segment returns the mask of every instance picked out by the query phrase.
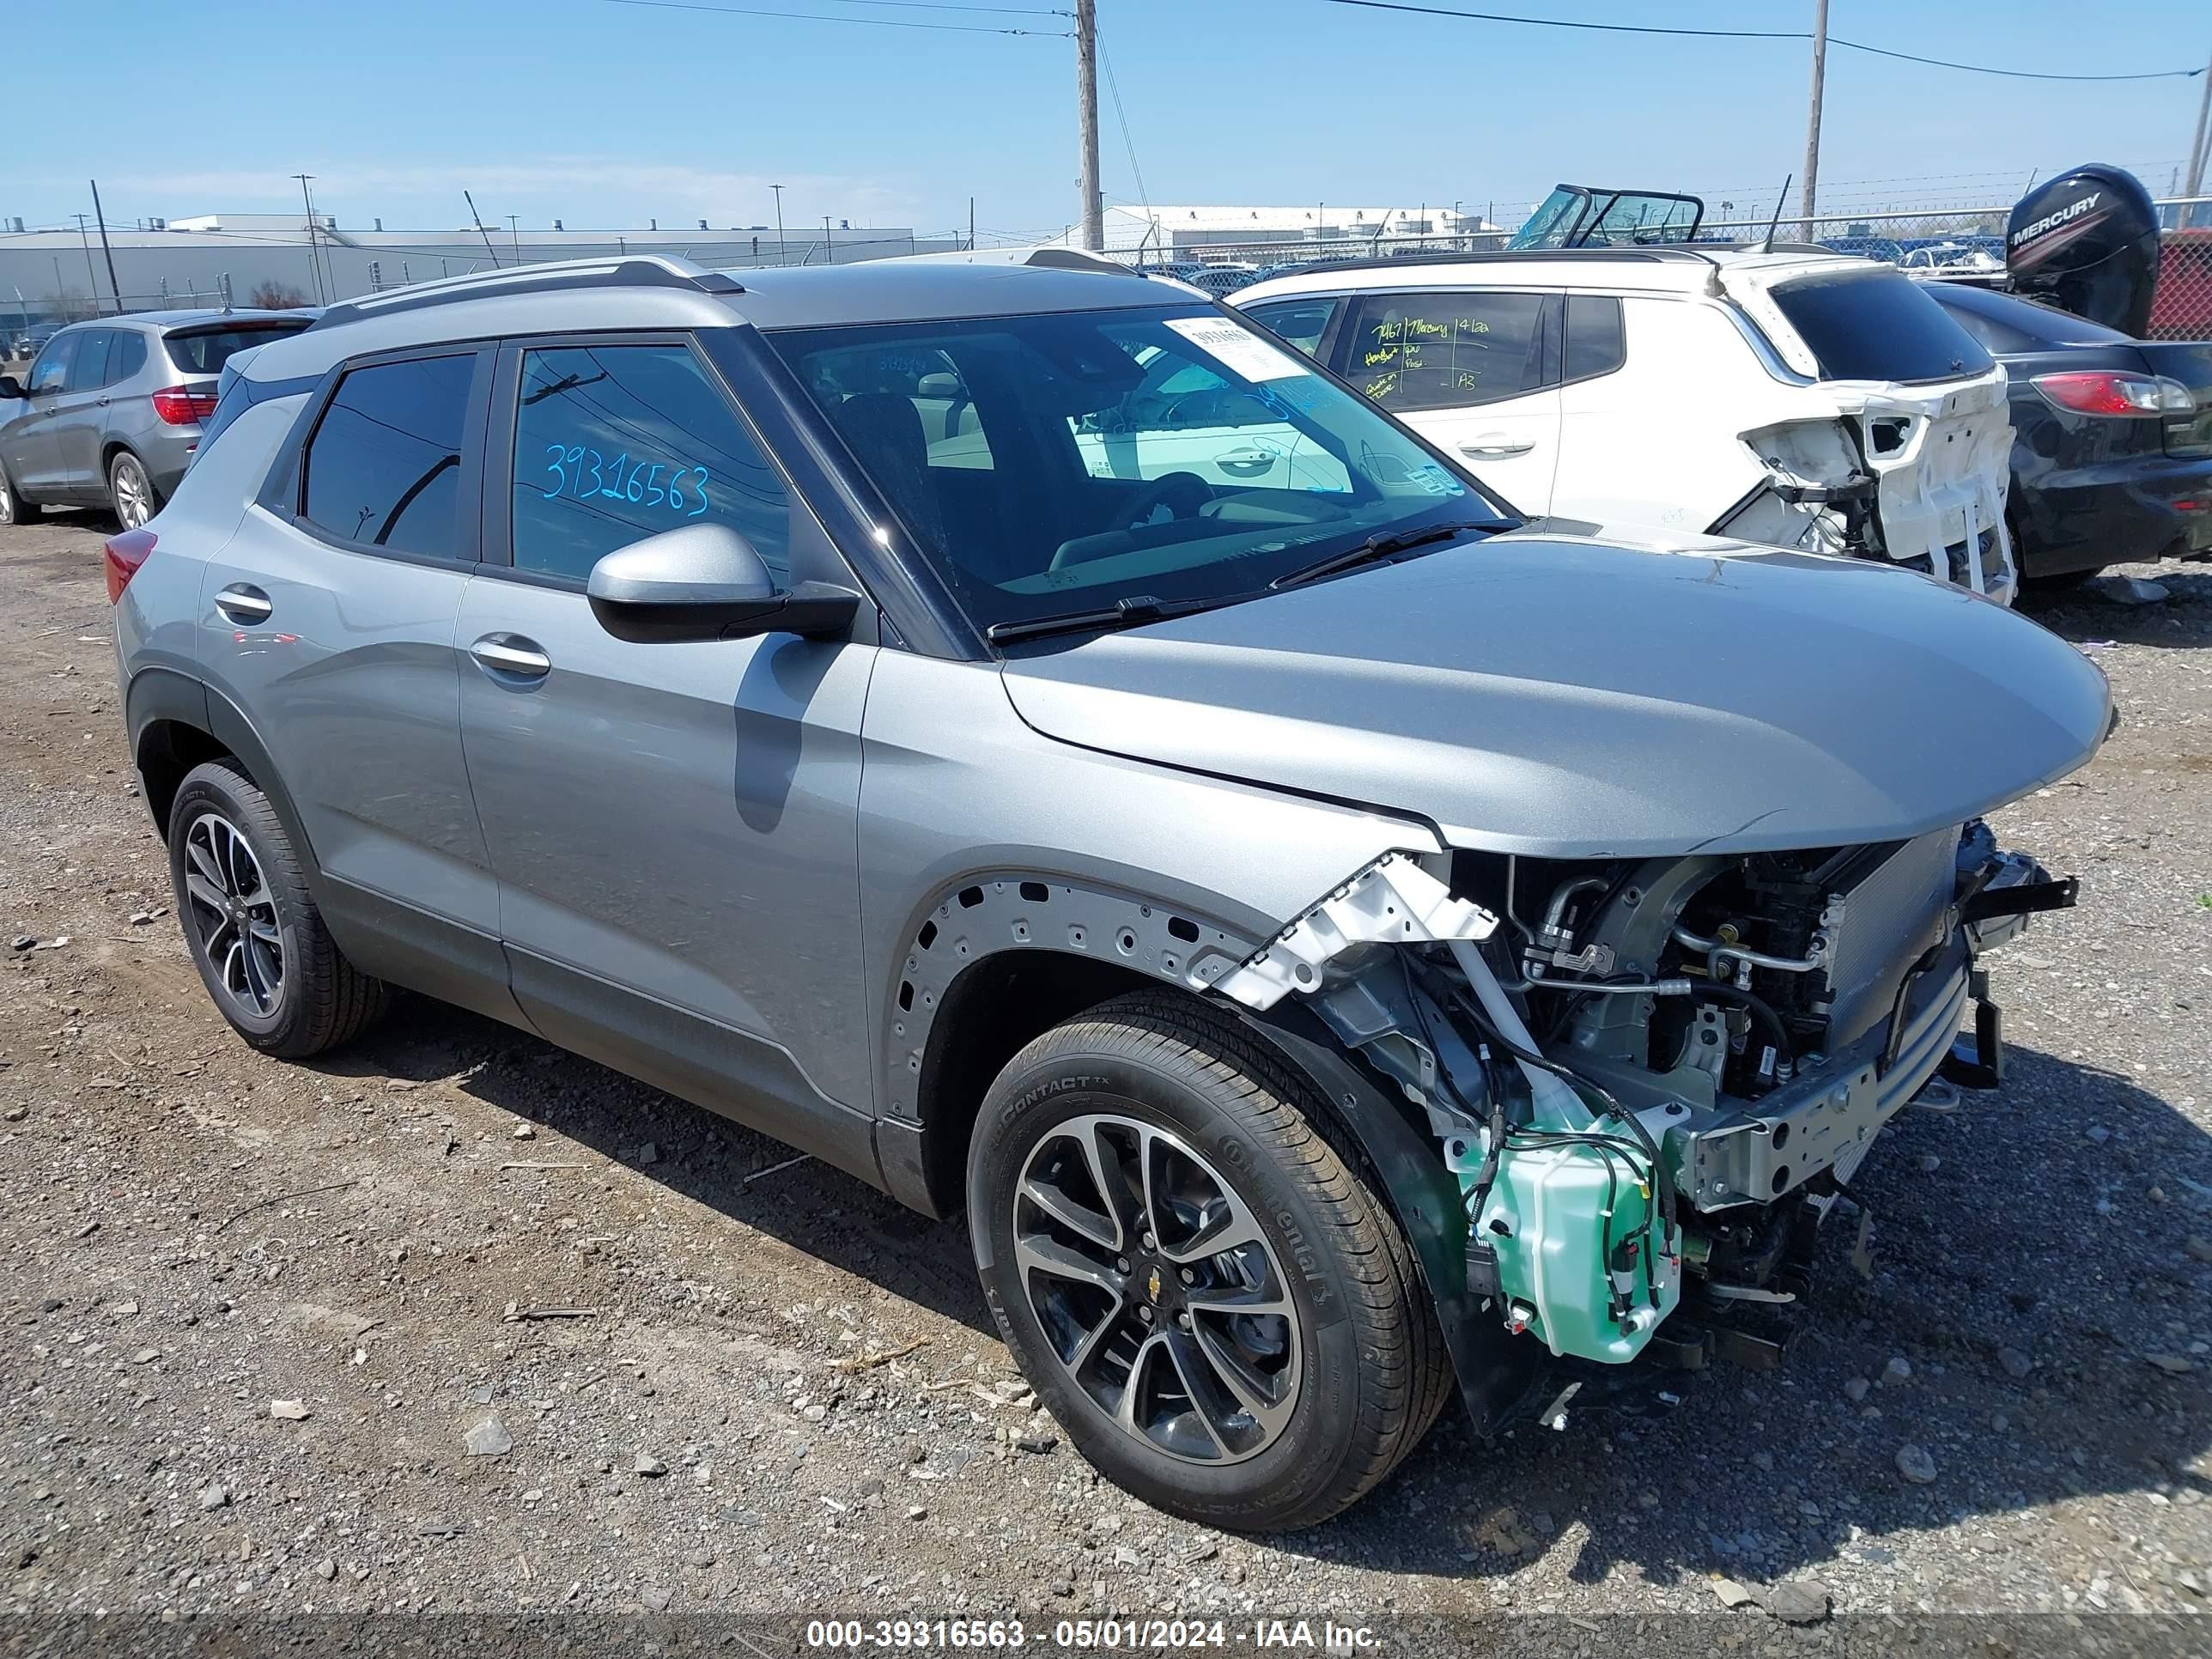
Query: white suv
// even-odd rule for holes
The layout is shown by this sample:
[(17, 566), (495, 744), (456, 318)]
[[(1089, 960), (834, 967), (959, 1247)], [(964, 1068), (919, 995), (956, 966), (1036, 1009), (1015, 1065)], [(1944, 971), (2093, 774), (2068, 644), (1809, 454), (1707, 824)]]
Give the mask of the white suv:
[(1525, 514), (1731, 538), (1902, 562), (2009, 604), (2017, 581), (2004, 514), (2011, 441), (2004, 371), (1924, 294), (1890, 267), (1816, 248), (1676, 246), (1406, 258), (1343, 264), (1256, 284), (1235, 295), (1236, 306), (1467, 462)]

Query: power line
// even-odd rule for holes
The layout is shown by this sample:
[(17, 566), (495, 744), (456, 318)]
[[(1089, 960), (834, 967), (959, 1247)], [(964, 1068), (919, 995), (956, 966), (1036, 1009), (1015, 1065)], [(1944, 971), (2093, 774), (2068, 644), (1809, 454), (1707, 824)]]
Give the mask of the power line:
[[(1068, 31), (1030, 29), (1012, 27), (913, 21), (887, 18), (827, 15), (822, 14), (708, 4), (697, 0), (599, 0), (599, 3), (717, 15), (781, 19), (938, 32), (980, 33), (1011, 36), (1067, 38)], [(1022, 14), (1040, 16), (1059, 16), (1060, 13), (1040, 10)]]
[(1148, 217), (1151, 212), (1148, 195), (1137, 160), (1133, 140), (1109, 52), (1101, 43), (1100, 53), (1109, 93), (1124, 141), (1126, 149), (1138, 191), (1139, 199), (1144, 205)]
[[(1814, 39), (1811, 31), (1715, 29), (1598, 22), (1472, 11), (1413, 3), (1406, 0), (1326, 0), (1327, 3), (1473, 21), (1589, 32), (1682, 38), (1806, 41)], [(1830, 35), (1828, 45), (1899, 61), (2001, 77), (2069, 82), (2122, 82), (2169, 78), (2191, 78), (2208, 72), (2203, 67), (2122, 74), (2090, 75), (2009, 70), (1936, 58), (1871, 46)]]

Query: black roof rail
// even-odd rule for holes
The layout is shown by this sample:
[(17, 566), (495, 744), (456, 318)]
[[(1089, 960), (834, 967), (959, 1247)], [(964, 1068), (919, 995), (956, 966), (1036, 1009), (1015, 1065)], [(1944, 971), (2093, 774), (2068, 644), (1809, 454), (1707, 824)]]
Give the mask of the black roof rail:
[(1133, 276), (1144, 280), (1146, 274), (1143, 270), (1092, 252), (1055, 246), (1046, 246), (1031, 250), (1020, 263), (1033, 267), (1063, 269), (1111, 275)]
[(357, 320), (481, 298), (498, 298), (520, 294), (597, 288), (647, 287), (678, 289), (715, 295), (744, 294), (744, 287), (725, 272), (708, 270), (672, 255), (642, 254), (517, 266), (419, 283), (332, 306), (310, 327), (323, 328)]

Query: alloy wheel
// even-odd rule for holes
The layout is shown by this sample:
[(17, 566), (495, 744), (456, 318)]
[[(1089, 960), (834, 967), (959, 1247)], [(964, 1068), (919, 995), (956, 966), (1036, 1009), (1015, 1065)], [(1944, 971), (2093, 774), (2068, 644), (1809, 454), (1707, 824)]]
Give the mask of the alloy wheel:
[(153, 514), (150, 483), (139, 463), (126, 456), (117, 460), (112, 476), (112, 491), (116, 515), (125, 529), (135, 529), (145, 524)]
[(1176, 1134), (1129, 1117), (1102, 1113), (1074, 1118), (1048, 1130), (1026, 1158), (1014, 1197), (1013, 1255), (1030, 1306), (1066, 1376), (1127, 1433), (1172, 1457), (1206, 1465), (1241, 1462), (1269, 1447), (1288, 1425), (1298, 1400), (1300, 1366), (1297, 1321), (1281, 1265), (1250, 1209), (1205, 1158)]
[(185, 834), (185, 899), (193, 937), (225, 995), (246, 1015), (264, 1019), (276, 1011), (284, 990), (285, 957), (275, 899), (244, 834), (222, 815), (210, 811), (195, 819)]

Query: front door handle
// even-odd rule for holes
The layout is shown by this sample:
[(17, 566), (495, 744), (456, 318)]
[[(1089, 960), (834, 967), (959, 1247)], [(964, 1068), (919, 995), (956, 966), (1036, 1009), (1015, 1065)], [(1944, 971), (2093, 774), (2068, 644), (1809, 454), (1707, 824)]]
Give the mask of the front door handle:
[(239, 583), (228, 586), (218, 591), (214, 602), (216, 609), (228, 621), (240, 625), (252, 625), (266, 621), (272, 614), (273, 604), (264, 592), (249, 584)]
[(482, 636), (470, 647), (470, 653), (480, 665), (495, 676), (532, 680), (542, 678), (550, 672), (550, 659), (536, 641), (517, 635), (500, 633)]
[(1501, 434), (1487, 434), (1484, 438), (1460, 446), (1460, 453), (1472, 459), (1498, 459), (1519, 456), (1531, 452), (1535, 446), (1533, 441), (1512, 441)]

